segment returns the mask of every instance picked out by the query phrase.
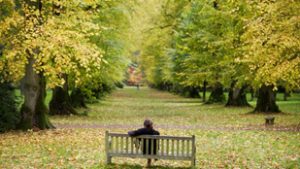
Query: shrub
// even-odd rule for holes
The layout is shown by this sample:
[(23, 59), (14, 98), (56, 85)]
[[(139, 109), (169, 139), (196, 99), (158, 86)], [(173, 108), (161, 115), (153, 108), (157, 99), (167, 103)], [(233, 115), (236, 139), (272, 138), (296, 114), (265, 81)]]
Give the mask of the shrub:
[(19, 120), (19, 114), (17, 110), (17, 103), (15, 99), (15, 95), (13, 87), (8, 83), (0, 83), (0, 133), (10, 130), (15, 129), (17, 124)]

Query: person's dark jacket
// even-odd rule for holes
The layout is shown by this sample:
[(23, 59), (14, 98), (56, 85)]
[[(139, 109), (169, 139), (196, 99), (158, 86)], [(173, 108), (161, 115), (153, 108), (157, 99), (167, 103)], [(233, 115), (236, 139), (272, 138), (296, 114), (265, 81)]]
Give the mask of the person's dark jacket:
[[(133, 131), (128, 132), (128, 135), (134, 137), (144, 135), (160, 135), (160, 133), (152, 128), (143, 128)], [(157, 139), (153, 139), (153, 142), (152, 139), (149, 139), (148, 144), (148, 154), (147, 152), (146, 145), (147, 147), (146, 139), (143, 139), (143, 144), (142, 142), (143, 148), (142, 146), (142, 151), (144, 155), (150, 155), (152, 150), (151, 151), (152, 147), (152, 141), (153, 143), (154, 148), (153, 151), (154, 156), (157, 153), (158, 147)], [(139, 141), (141, 140), (140, 138)]]

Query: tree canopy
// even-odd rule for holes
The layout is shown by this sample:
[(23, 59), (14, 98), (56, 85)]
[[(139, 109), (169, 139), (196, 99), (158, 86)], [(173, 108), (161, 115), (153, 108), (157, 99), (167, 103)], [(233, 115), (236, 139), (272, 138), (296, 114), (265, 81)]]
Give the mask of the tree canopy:
[(282, 86), (289, 90), (295, 89), (299, 88), (299, 64), (299, 26), (299, 2), (291, 0), (287, 1), (282, 0), (276, 1), (233, 1), (229, 0), (223, 1), (210, 0), (202, 1), (177, 1), (168, 0), (161, 2), (159, 7), (152, 7), (160, 10), (160, 14), (150, 14), (154, 21), (152, 26), (145, 27), (144, 40), (141, 52), (142, 54), (140, 63), (143, 68), (149, 83), (158, 88), (182, 92), (186, 87), (203, 87), (207, 82), (211, 88), (222, 85), (225, 88), (243, 88), (247, 86), (258, 91), (263, 86), (267, 86), (272, 91), (276, 91), (278, 86)]
[[(280, 112), (275, 100), (275, 94), (278, 88), (282, 87), (289, 91), (300, 88), (300, 44), (299, 19), (300, 2), (293, 0), (280, 0), (276, 1), (268, 0), (243, 0), (239, 1), (225, 0), (179, 0), (136, 0), (132, 1), (116, 0), (112, 1), (104, 0), (72, 0), (68, 1), (54, 0), (26, 0), (22, 1), (8, 0), (0, 0), (0, 7), (0, 78), (1, 82), (11, 83), (15, 86), (20, 86), (24, 97), (24, 103), (21, 110), (21, 123), (26, 122), (26, 129), (35, 126), (42, 128), (52, 127), (47, 119), (48, 110), (44, 102), (47, 89), (53, 89), (53, 97), (50, 106), (50, 112), (61, 112), (52, 108), (66, 109), (63, 105), (69, 105), (70, 97), (79, 100), (74, 102), (80, 103), (84, 97), (97, 97), (101, 93), (112, 90), (116, 86), (120, 86), (125, 77), (125, 72), (130, 64), (135, 65), (138, 74), (143, 77), (149, 86), (181, 94), (190, 97), (201, 97), (199, 93), (202, 89), (204, 101), (207, 88), (212, 92), (207, 103), (225, 103), (224, 91), (228, 91), (227, 106), (248, 106), (246, 93), (250, 91), (257, 92), (258, 98), (255, 112)], [(60, 95), (65, 95), (64, 99), (60, 101)], [(69, 97), (69, 90), (73, 91)]]

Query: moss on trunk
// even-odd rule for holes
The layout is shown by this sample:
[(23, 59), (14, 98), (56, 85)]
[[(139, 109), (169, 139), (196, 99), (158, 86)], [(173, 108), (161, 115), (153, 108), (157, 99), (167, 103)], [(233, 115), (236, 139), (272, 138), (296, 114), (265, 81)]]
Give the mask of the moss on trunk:
[(24, 102), (21, 109), (21, 119), (18, 125), (18, 128), (24, 130), (36, 128), (41, 129), (47, 129), (54, 128), (54, 127), (50, 122), (47, 116), (48, 112), (48, 110), (45, 104), (46, 90), (46, 82), (44, 77), (42, 73), (38, 74), (34, 71), (33, 66), (33, 65), (35, 61), (32, 56), (28, 61), (29, 61), (27, 65), (26, 64), (25, 76), (23, 80), (22, 81), (22, 87), (21, 89), (24, 96)]

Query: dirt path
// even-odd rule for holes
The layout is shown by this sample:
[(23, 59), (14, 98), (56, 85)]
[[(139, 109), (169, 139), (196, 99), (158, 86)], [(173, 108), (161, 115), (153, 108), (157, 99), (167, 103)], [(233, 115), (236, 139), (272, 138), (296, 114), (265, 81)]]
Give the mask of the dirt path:
[[(157, 125), (158, 130), (159, 129), (165, 129), (186, 130), (197, 130), (220, 131), (245, 131), (249, 130), (258, 131), (280, 131), (287, 132), (285, 131), (296, 132), (300, 132), (300, 125), (288, 126), (275, 126), (253, 125), (245, 127), (239, 127), (219, 126), (208, 126), (202, 125), (184, 126), (164, 125)], [(54, 125), (58, 128), (69, 128), (74, 129), (83, 128), (81, 129), (89, 128), (110, 129), (124, 129), (138, 128), (142, 126), (138, 125), (130, 125), (112, 124), (108, 125), (96, 124), (56, 124)]]

